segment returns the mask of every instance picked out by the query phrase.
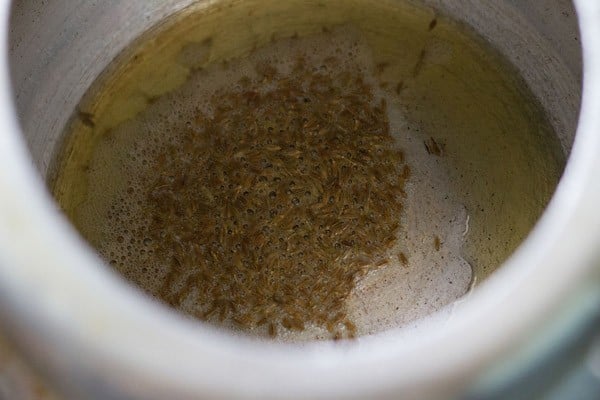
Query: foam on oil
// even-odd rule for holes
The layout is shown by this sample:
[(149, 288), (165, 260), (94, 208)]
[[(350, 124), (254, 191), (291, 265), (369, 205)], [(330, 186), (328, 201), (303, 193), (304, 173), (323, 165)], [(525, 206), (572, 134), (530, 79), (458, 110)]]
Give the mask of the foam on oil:
[[(360, 280), (347, 302), (347, 312), (361, 335), (405, 324), (438, 310), (461, 297), (468, 289), (474, 275), (482, 279), (494, 270), (523, 239), (543, 209), (559, 177), (562, 163), (557, 143), (542, 113), (520, 82), (496, 54), (462, 28), (428, 10), (401, 3), (340, 2), (318, 3), (291, 2), (283, 5), (266, 1), (250, 1), (189, 11), (137, 43), (107, 73), (83, 101), (68, 134), (64, 151), (60, 156), (54, 188), (55, 197), (83, 235), (115, 269), (149, 293), (157, 295), (168, 269), (152, 252), (152, 243), (140, 233), (147, 220), (132, 224), (144, 203), (144, 182), (134, 181), (169, 140), (187, 128), (198, 109), (211, 113), (210, 99), (217, 90), (233, 89), (243, 76), (256, 78), (256, 64), (268, 63), (284, 73), (291, 72), (291, 61), (301, 52), (315, 65), (335, 53), (342, 67), (362, 71), (377, 97), (386, 99), (390, 128), (411, 169), (397, 241), (389, 254), (402, 254)], [(301, 331), (283, 330), (279, 336), (287, 341), (328, 337), (326, 329), (310, 325)], [(192, 315), (197, 305), (183, 301), (179, 309)], [(266, 334), (262, 328), (253, 333)]]

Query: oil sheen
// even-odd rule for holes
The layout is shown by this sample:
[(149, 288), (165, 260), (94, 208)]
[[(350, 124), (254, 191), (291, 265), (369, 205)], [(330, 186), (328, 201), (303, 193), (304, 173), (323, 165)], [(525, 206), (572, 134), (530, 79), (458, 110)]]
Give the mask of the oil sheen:
[(52, 191), (67, 217), (113, 269), (152, 296), (191, 317), (234, 331), (291, 341), (354, 337), (402, 326), (447, 307), (499, 267), (525, 237), (547, 204), (562, 171), (563, 158), (555, 135), (536, 101), (510, 66), (472, 32), (431, 10), (407, 2), (369, 1), (281, 2), (251, 0), (201, 3), (171, 17), (139, 39), (106, 69), (82, 100), (65, 132), (64, 146), (56, 158)]

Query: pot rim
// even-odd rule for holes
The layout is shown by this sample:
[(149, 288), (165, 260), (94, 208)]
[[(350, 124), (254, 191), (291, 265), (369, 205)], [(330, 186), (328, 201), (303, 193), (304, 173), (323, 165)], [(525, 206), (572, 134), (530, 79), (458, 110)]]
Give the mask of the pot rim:
[(95, 385), (90, 379), (116, 387), (120, 391), (144, 397), (159, 392), (194, 396), (200, 393), (211, 398), (222, 397), (300, 398), (313, 397), (391, 397), (401, 392), (418, 398), (461, 389), (495, 360), (523, 342), (556, 315), (556, 310), (577, 296), (599, 289), (600, 213), (595, 211), (600, 202), (600, 112), (600, 24), (600, 4), (584, 0), (575, 0), (583, 45), (584, 67), (583, 97), (576, 138), (567, 167), (553, 198), (531, 234), (497, 272), (477, 288), (447, 322), (428, 319), (419, 335), (407, 335), (400, 329), (365, 338), (349, 344), (320, 343), (297, 346), (234, 337), (178, 315), (141, 294), (109, 270), (61, 216), (32, 165), (18, 125), (9, 76), (8, 44), (10, 0), (0, 1), (3, 40), (0, 49), (4, 59), (0, 64), (0, 119), (4, 131), (0, 138), (0, 318), (13, 340), (27, 356), (43, 368), (52, 368), (57, 375), (83, 377), (81, 383), (90, 388)]

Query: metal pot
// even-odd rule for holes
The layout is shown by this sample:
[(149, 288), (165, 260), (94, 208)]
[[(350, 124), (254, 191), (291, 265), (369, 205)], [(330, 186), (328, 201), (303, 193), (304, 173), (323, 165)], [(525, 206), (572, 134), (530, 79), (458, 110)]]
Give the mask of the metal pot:
[[(475, 397), (519, 390), (521, 395), (541, 392), (545, 381), (525, 372), (545, 364), (570, 346), (585, 348), (593, 336), (600, 312), (600, 181), (596, 178), (600, 170), (600, 117), (595, 109), (600, 105), (600, 36), (600, 5), (592, 1), (540, 0), (532, 3), (509, 0), (495, 2), (426, 0), (426, 4), (473, 27), (513, 63), (550, 116), (566, 152), (571, 152), (567, 168), (549, 207), (529, 237), (505, 264), (456, 308), (450, 321), (428, 319), (417, 334), (399, 329), (364, 338), (351, 345), (312, 344), (301, 347), (255, 341), (227, 335), (184, 319), (147, 299), (108, 270), (57, 211), (42, 183), (64, 128), (81, 96), (111, 60), (135, 38), (165, 17), (192, 4), (192, 0), (107, 2), (61, 1), (50, 2), (4, 1), (0, 3), (3, 39), (0, 50), (0, 118), (4, 131), (0, 138), (0, 316), (2, 330), (27, 360), (61, 392), (72, 398), (120, 399), (257, 398), (446, 398), (463, 392)], [(581, 96), (581, 43), (583, 47), (583, 91)]]

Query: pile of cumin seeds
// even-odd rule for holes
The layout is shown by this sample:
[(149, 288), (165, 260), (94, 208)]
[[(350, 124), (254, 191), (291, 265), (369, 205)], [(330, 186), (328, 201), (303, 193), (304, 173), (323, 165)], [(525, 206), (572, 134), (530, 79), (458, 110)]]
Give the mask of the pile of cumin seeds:
[(386, 264), (395, 243), (401, 215), (404, 183), (410, 171), (390, 134), (385, 100), (376, 97), (364, 71), (341, 63), (335, 56), (326, 57), (317, 69), (299, 54), (289, 73), (265, 63), (257, 63), (255, 76), (242, 78), (235, 87), (217, 90), (210, 100), (210, 111), (198, 108), (194, 122), (177, 134), (150, 162), (146, 179), (150, 182), (143, 211), (148, 222), (146, 236), (154, 253), (169, 261), (169, 271), (158, 293), (163, 300), (179, 309), (190, 303), (197, 304), (193, 315), (208, 322), (276, 336), (285, 331), (301, 331), (311, 326), (327, 329), (332, 338), (355, 337), (356, 327), (346, 314), (345, 301), (362, 275)]

